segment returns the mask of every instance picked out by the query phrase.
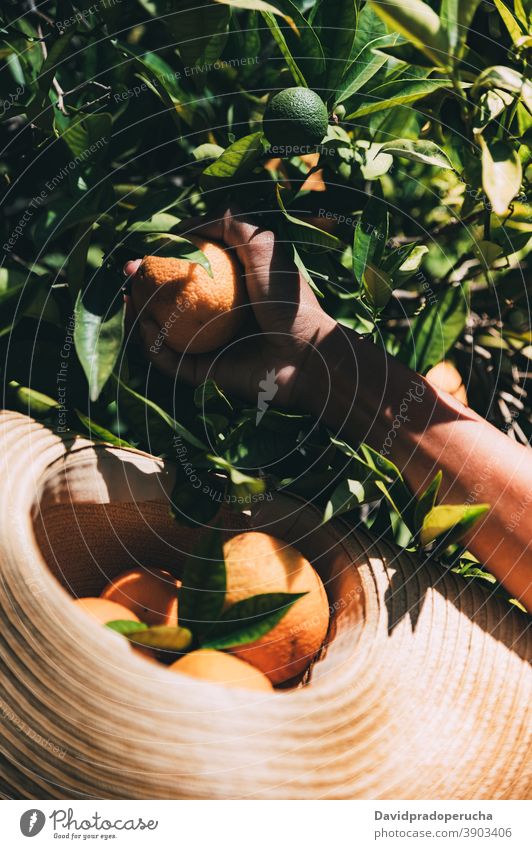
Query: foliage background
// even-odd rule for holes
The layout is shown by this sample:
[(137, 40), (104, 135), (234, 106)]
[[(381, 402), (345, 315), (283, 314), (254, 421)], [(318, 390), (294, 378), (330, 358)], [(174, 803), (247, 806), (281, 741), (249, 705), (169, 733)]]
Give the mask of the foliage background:
[[(322, 505), (325, 518), (352, 511), (374, 530), (407, 545), (415, 529), (410, 500), (397, 470), (383, 457), (345, 445), (310, 418), (270, 408), (257, 427), (255, 410), (224, 396), (212, 382), (196, 391), (173, 385), (148, 367), (124, 321), (122, 264), (129, 258), (162, 251), (204, 261), (180, 232), (187, 217), (214, 211), (231, 200), (275, 229), (320, 294), (324, 308), (344, 324), (366, 334), (422, 373), (445, 356), (456, 364), (466, 385), (471, 406), (519, 441), (527, 444), (532, 433), (529, 371), (532, 343), (529, 303), (531, 214), (529, 189), (532, 92), (528, 71), (532, 49), (529, 1), (372, 3), (343, 0), (293, 3), (289, 0), (192, 3), (166, 0), (19, 3), (1, 4), (1, 82), (2, 266), (0, 270), (0, 343), (4, 373), (2, 405), (31, 413), (65, 432), (68, 428), (179, 460), (173, 508), (179, 521), (208, 522), (228, 497), (237, 507), (271, 489), (286, 488)], [(330, 111), (330, 129), (317, 154), (276, 156), (262, 135), (261, 117), (270, 93), (298, 83), (319, 91)], [(182, 456), (209, 486), (193, 489)], [(467, 558), (459, 568), (476, 569)]]

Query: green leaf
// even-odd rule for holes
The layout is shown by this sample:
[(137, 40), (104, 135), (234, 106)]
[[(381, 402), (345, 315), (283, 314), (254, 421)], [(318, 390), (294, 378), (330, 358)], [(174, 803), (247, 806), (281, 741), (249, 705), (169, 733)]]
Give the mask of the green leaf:
[(49, 416), (51, 412), (60, 406), (58, 401), (46, 395), (31, 388), (20, 385), (17, 381), (10, 381), (8, 385), (7, 397), (9, 406), (12, 406), (25, 414), (39, 419)]
[(433, 61), (437, 67), (446, 67), (448, 63), (448, 39), (439, 17), (429, 5), (419, 0), (370, 0), (372, 6), (390, 28), (401, 33), (413, 44)]
[(137, 412), (140, 405), (140, 411), (141, 417), (145, 419), (147, 414), (146, 408), (150, 411), (154, 412), (159, 419), (172, 431), (178, 434), (190, 444), (202, 451), (208, 450), (206, 445), (184, 426), (182, 425), (158, 405), (150, 399), (142, 395), (131, 388), (125, 382), (115, 375), (114, 378), (122, 393), (135, 401)]
[(307, 593), (266, 593), (253, 596), (238, 602), (225, 611), (208, 636), (207, 640), (201, 644), (203, 648), (222, 649), (231, 648), (253, 642), (261, 638), (275, 627), (287, 613), (293, 604)]
[(263, 478), (253, 477), (242, 472), (226, 459), (215, 455), (207, 455), (207, 458), (218, 468), (224, 471), (229, 475), (230, 485), (230, 493), (237, 499), (246, 499), (246, 497), (262, 493), (266, 490), (266, 483)]
[(334, 99), (335, 103), (339, 103), (335, 94), (339, 83), (346, 71), (357, 28), (357, 13), (355, 0), (318, 0), (312, 10), (310, 21), (321, 43), (326, 60), (326, 89), (328, 93), (328, 100)]
[(75, 412), (80, 421), (87, 430), (90, 438), (104, 441), (117, 447), (130, 448), (135, 447), (126, 441), (118, 437), (110, 431), (96, 423), (88, 416), (76, 409)]
[(499, 216), (505, 214), (511, 202), (520, 191), (522, 179), (522, 168), (521, 161), (517, 152), (511, 144), (501, 141), (497, 141), (489, 145), (484, 139), (482, 135), (478, 135), (482, 151), (482, 183), (484, 191), (489, 200), (494, 212)]
[(192, 644), (192, 634), (190, 630), (184, 627), (179, 627), (163, 625), (158, 625), (143, 629), (138, 630), (126, 635), (133, 644), (144, 646), (151, 648), (175, 652), (183, 652), (189, 649)]
[(255, 166), (264, 149), (262, 132), (260, 131), (248, 135), (236, 141), (227, 148), (219, 158), (205, 169), (201, 176), (201, 184), (204, 189), (216, 188), (238, 180), (249, 174)]
[(387, 272), (375, 266), (373, 263), (369, 262), (365, 267), (362, 279), (364, 291), (368, 302), (374, 310), (381, 311), (388, 303), (392, 294), (392, 281)]
[(213, 275), (210, 263), (206, 255), (195, 245), (184, 237), (171, 233), (148, 233), (137, 240), (133, 235), (133, 244), (138, 245), (143, 255), (156, 255), (166, 257), (185, 259), (187, 261), (201, 265), (208, 273), (212, 277)]
[(224, 148), (217, 144), (209, 143), (202, 143), (191, 152), (196, 161), (200, 162), (200, 161), (217, 159), (224, 152)]
[(364, 161), (361, 165), (361, 172), (365, 180), (374, 181), (388, 172), (393, 164), (393, 157), (388, 154), (380, 154), (381, 143), (375, 143), (369, 144), (368, 142), (358, 141), (355, 146), (363, 152)]
[(171, 514), (179, 524), (194, 528), (204, 528), (212, 523), (220, 509), (220, 505), (225, 495), (225, 481), (221, 482), (216, 478), (205, 472), (204, 480), (200, 482), (200, 487), (194, 486), (184, 472), (179, 474), (180, 466), (171, 495), (171, 505), (170, 510)]
[(73, 118), (62, 134), (62, 138), (69, 148), (76, 161), (86, 170), (86, 165), (90, 166), (104, 158), (107, 150), (111, 135), (112, 117), (110, 113), (98, 113), (89, 115), (79, 115)]
[(345, 102), (363, 87), (368, 81), (374, 77), (381, 68), (388, 60), (387, 56), (377, 51), (395, 44), (399, 38), (399, 34), (388, 34), (375, 39), (364, 46), (356, 57), (352, 60), (344, 74), (340, 87), (334, 99), (336, 105)]
[(494, 261), (502, 255), (503, 251), (500, 245), (494, 242), (487, 240), (480, 240), (474, 243), (473, 248), (483, 266), (490, 267)]
[(375, 51), (396, 44), (400, 37), (398, 33), (388, 33), (386, 26), (382, 20), (375, 12), (369, 3), (365, 3), (358, 16), (355, 35), (348, 66), (338, 90), (335, 100), (336, 104), (346, 101), (373, 77), (386, 62), (388, 57)]
[(481, 0), (442, 0), (440, 12), (440, 17), (444, 29), (447, 34), (448, 48), (449, 55), (456, 59), (461, 58), (464, 52), (468, 31)]
[(250, 502), (253, 496), (260, 495), (266, 491), (266, 482), (263, 478), (251, 476), (233, 468), (230, 473), (229, 498), (235, 497), (237, 504), (241, 505)]
[[(149, 190), (147, 196), (141, 193), (143, 187), (123, 185), (115, 185), (115, 191), (126, 203), (135, 205), (128, 217), (127, 226), (132, 231), (136, 222), (145, 222), (156, 219), (159, 214), (166, 213), (172, 210), (173, 216), (178, 218), (174, 208), (179, 207), (179, 196), (176, 197), (176, 188), (165, 189), (158, 191)], [(160, 228), (152, 227), (150, 231), (154, 232)], [(219, 152), (224, 152), (222, 147)]]
[(366, 443), (360, 444), (360, 450), (370, 467), (381, 473), (386, 479), (390, 480), (403, 479), (400, 471), (394, 463)]
[(284, 22), (279, 23), (270, 12), (262, 12), (263, 17), (266, 22), (288, 65), (297, 85), (308, 86), (312, 88), (318, 88), (323, 84), (326, 70), (326, 64), (323, 49), (317, 34), (295, 3), (290, 0), (276, 0), (275, 4), (276, 8), (290, 18), (292, 22), (290, 25)]
[(284, 35), (274, 15), (268, 12), (263, 12), (262, 15), (270, 30), (271, 34), (286, 62), (295, 83), (298, 86), (308, 87), (307, 82), (303, 74), (293, 56), (289, 48)]
[(492, 584), (497, 584), (497, 579), (492, 574), (479, 567), (478, 565), (473, 564), (469, 561), (464, 561), (458, 566), (452, 568), (451, 571), (466, 578), (478, 578)]
[(480, 504), (478, 505), (441, 505), (433, 507), (425, 517), (423, 521), (419, 535), (421, 545), (426, 546), (432, 542), (443, 537), (446, 545), (452, 544), (460, 540), (490, 508), (489, 504)]
[(279, 9), (274, 5), (263, 0), (215, 0), (215, 2), (233, 7), (233, 8), (244, 9), (260, 12), (267, 12), (282, 17), (291, 27), (297, 31), (295, 24), (292, 17)]
[(220, 617), (224, 604), (226, 589), (226, 571), (221, 532), (218, 528), (205, 532), (194, 552), (187, 558), (183, 572), (182, 585), (178, 591), (179, 619), (180, 623), (190, 628), (200, 642), (210, 631)]
[(218, 386), (215, 381), (211, 379), (207, 379), (204, 383), (197, 387), (194, 393), (194, 403), (200, 410), (211, 409), (222, 410), (227, 413), (233, 412), (233, 406), (227, 397)]
[(523, 101), (529, 110), (532, 111), (532, 82), (522, 74), (516, 70), (506, 66), (499, 65), (486, 68), (478, 75), (471, 89), (471, 94), (474, 96), (484, 89), (494, 89), (506, 91), (519, 96)]
[(375, 113), (389, 108), (414, 102), (442, 88), (451, 87), (452, 81), (448, 79), (400, 79), (385, 83), (363, 94), (358, 105), (346, 118), (347, 120)]
[(128, 620), (113, 620), (105, 623), (105, 627), (125, 636), (129, 636), (148, 629), (148, 625), (144, 623)]
[[(528, 26), (530, 14), (530, 8), (528, 11), (528, 18), (525, 9), (523, 0), (514, 0), (514, 10), (517, 17), (522, 26), (526, 30)], [(531, 4), (527, 1), (527, 7)]]
[[(187, 104), (187, 96), (177, 83), (178, 76), (173, 68), (156, 53), (144, 50), (133, 45), (111, 40), (113, 46), (131, 59), (135, 67), (140, 74), (143, 84), (157, 96), (167, 108), (171, 117), (179, 129), (181, 118), (189, 125), (194, 125), (194, 112)], [(172, 16), (166, 15), (165, 20), (170, 27)], [(198, 47), (199, 41), (196, 37), (193, 43)], [(183, 38), (182, 34), (176, 37)], [(184, 16), (182, 21), (184, 25)]]
[(416, 531), (420, 530), (427, 515), (433, 508), (435, 504), (441, 485), (443, 475), (440, 469), (417, 501), (414, 516), (414, 522)]
[(359, 11), (354, 41), (349, 59), (352, 61), (361, 53), (365, 46), (371, 43), (377, 39), (388, 34), (388, 30), (386, 25), (382, 19), (375, 11), (369, 3), (365, 3)]
[(39, 293), (43, 291), (43, 281), (35, 274), (30, 274), (21, 270), (4, 267), (0, 269), (0, 337), (11, 332), (12, 328), (23, 316), (27, 308), (33, 301)]
[(91, 401), (96, 401), (110, 376), (118, 359), (122, 346), (124, 335), (125, 306), (121, 291), (116, 292), (116, 283), (104, 269), (100, 269), (84, 291), (78, 294), (75, 307), (75, 320), (74, 341), (77, 354), (89, 384), (89, 393)]
[(402, 275), (410, 275), (419, 269), (425, 255), (428, 253), (429, 249), (426, 245), (411, 245), (408, 256), (398, 268), (398, 272)]
[(448, 352), (453, 346), (464, 330), (468, 313), (468, 307), (466, 293), (462, 287), (449, 287), (442, 295), (416, 317), (411, 328), (411, 333), (413, 344), (409, 360), (410, 367), (424, 374), (429, 368), (443, 360)]
[(518, 44), (519, 41), (524, 33), (519, 24), (511, 12), (501, 0), (493, 0), (494, 4), (498, 11), (506, 27), (514, 45)]
[(337, 486), (331, 495), (328, 501), (323, 514), (322, 524), (351, 510), (364, 504), (379, 500), (382, 494), (381, 490), (377, 487), (374, 481), (363, 482), (358, 480), (346, 479)]
[(167, 234), (170, 235), (169, 231), (174, 227), (178, 226), (181, 220), (180, 218), (167, 212), (160, 212), (151, 216), (146, 220), (138, 220), (128, 225), (126, 233), (130, 234), (141, 233), (148, 233), (153, 236), (156, 234), (162, 234), (161, 237)]
[(390, 459), (363, 442), (360, 447), (360, 451), (370, 466), (388, 479), (376, 481), (376, 486), (379, 488), (409, 529), (413, 530), (414, 522), (415, 501), (398, 468)]
[(205, 63), (207, 71), (210, 63), (215, 62), (221, 55), (228, 37), (228, 27), (231, 13), (229, 7), (220, 3), (205, 3), (201, 5), (190, 4), (190, 0), (174, 0), (165, 8), (176, 14), (167, 14), (163, 20), (176, 42), (181, 58), (185, 66), (194, 66), (199, 70)]
[(453, 165), (445, 153), (438, 145), (431, 141), (422, 139), (423, 140), (397, 139), (397, 140), (386, 142), (380, 146), (379, 154), (384, 153), (429, 165), (433, 165), (446, 169), (452, 169)]
[(377, 197), (371, 196), (365, 206), (360, 219), (355, 229), (353, 248), (353, 272), (357, 281), (363, 283), (365, 270), (369, 264), (378, 265), (383, 255), (384, 249), (388, 235), (388, 224), (389, 216), (385, 202)]
[(286, 209), (282, 197), (282, 186), (277, 182), (276, 189), (276, 196), (279, 207), (287, 223), (286, 227), (292, 241), (296, 243), (298, 249), (306, 250), (307, 251), (313, 248), (321, 248), (329, 250), (334, 250), (341, 254), (342, 246), (342, 242), (335, 236), (307, 222), (292, 215)]

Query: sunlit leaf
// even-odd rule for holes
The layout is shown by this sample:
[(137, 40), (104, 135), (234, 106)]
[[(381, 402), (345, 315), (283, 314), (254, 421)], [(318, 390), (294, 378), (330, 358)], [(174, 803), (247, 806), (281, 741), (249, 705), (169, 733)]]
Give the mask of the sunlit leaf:
[(435, 504), (441, 485), (443, 475), (440, 469), (438, 472), (418, 499), (414, 515), (414, 522), (416, 531), (420, 530), (423, 524), (424, 519), (433, 508)]
[(371, 263), (377, 267), (382, 257), (388, 234), (389, 216), (385, 202), (377, 197), (370, 197), (364, 208), (360, 219), (355, 229), (353, 248), (353, 271), (356, 279), (362, 283), (366, 267)]
[(421, 545), (425, 546), (438, 539), (444, 537), (447, 545), (457, 542), (463, 537), (490, 508), (489, 504), (479, 504), (477, 505), (441, 505), (433, 507), (425, 517), (422, 524), (419, 535)]
[(190, 648), (192, 644), (192, 634), (190, 630), (184, 627), (180, 627), (163, 625), (158, 625), (143, 629), (139, 629), (126, 634), (133, 644), (166, 651), (177, 652), (183, 652)]
[(419, 0), (370, 0), (372, 6), (390, 28), (402, 34), (433, 61), (437, 67), (446, 67), (448, 63), (448, 39), (439, 17), (429, 5)]
[(410, 352), (409, 365), (418, 372), (425, 373), (429, 368), (442, 360), (464, 330), (468, 311), (467, 293), (460, 287), (449, 287), (438, 297), (428, 291), (432, 302), (417, 317), (414, 321), (411, 328), (411, 334), (413, 345)]
[(500, 140), (489, 145), (480, 134), (479, 138), (482, 151), (482, 182), (484, 190), (492, 206), (494, 212), (498, 215), (503, 215), (507, 210), (511, 202), (520, 190), (522, 178), (522, 167), (520, 159), (513, 146)]
[(419, 100), (431, 94), (440, 89), (448, 87), (453, 83), (448, 79), (401, 79), (384, 83), (371, 91), (365, 92), (361, 95), (359, 103), (350, 114), (346, 116), (347, 120), (372, 114), (396, 106), (408, 104)]
[(376, 310), (382, 310), (387, 304), (392, 294), (392, 280), (385, 270), (380, 269), (370, 262), (365, 267), (362, 279), (365, 294), (370, 305)]
[(220, 157), (203, 171), (201, 178), (201, 185), (207, 189), (216, 188), (220, 186), (240, 179), (248, 174), (253, 169), (264, 149), (262, 132), (255, 132), (236, 141), (225, 150)]
[(124, 327), (125, 305), (120, 290), (113, 289), (113, 278), (105, 269), (101, 269), (88, 284), (84, 291), (79, 293), (75, 307), (75, 323), (74, 340), (77, 354), (89, 383), (90, 400), (96, 401), (112, 373), (120, 353), (124, 336)]
[(387, 152), (390, 155), (423, 163), (423, 164), (436, 166), (446, 169), (452, 169), (453, 166), (445, 152), (436, 144), (428, 140), (423, 140), (397, 139), (397, 140), (386, 142), (380, 146), (379, 154)]

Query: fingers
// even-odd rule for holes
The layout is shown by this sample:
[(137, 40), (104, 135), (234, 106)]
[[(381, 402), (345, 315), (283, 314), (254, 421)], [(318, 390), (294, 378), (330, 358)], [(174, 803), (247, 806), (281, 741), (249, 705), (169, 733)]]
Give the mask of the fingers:
[(266, 269), (272, 270), (295, 271), (295, 266), (290, 262), (282, 249), (281, 244), (272, 231), (263, 228), (257, 223), (247, 217), (238, 209), (231, 207), (223, 212), (220, 217), (206, 221), (202, 219), (195, 219), (189, 222), (187, 232), (191, 234), (222, 242), (230, 247), (234, 248), (240, 261), (244, 266), (248, 274), (253, 274)]
[(141, 258), (135, 260), (127, 261), (123, 268), (123, 272), (126, 277), (130, 277), (136, 274), (142, 262)]
[(168, 348), (164, 342), (164, 338), (158, 325), (149, 319), (145, 319), (141, 317), (139, 321), (139, 326), (140, 334), (145, 353), (147, 357), (160, 371), (169, 376), (175, 376), (180, 365), (180, 361), (183, 357)]
[(139, 323), (141, 340), (146, 356), (158, 370), (168, 376), (194, 386), (198, 385), (205, 380), (212, 370), (214, 357), (207, 355), (189, 355), (175, 352), (166, 346), (159, 327), (152, 321), (148, 319), (141, 319)]

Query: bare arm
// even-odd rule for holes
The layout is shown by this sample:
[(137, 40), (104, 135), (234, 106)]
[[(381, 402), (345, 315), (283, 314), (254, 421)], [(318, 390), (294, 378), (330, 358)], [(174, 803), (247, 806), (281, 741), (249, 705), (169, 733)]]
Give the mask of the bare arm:
[[(444, 472), (440, 498), (444, 503), (489, 503), (492, 507), (470, 533), (467, 546), (532, 612), (532, 450), (518, 445), (475, 413), (370, 343), (337, 324), (320, 306), (272, 233), (228, 211), (218, 220), (192, 230), (225, 243), (235, 249), (244, 267), (248, 292), (258, 327), (242, 341), (212, 355), (189, 356), (177, 354), (163, 346), (149, 353), (159, 329), (139, 317), (147, 355), (162, 372), (195, 384), (211, 376), (223, 388), (256, 403), (259, 380), (273, 367), (279, 389), (275, 404), (315, 414), (354, 445), (363, 440), (379, 451), (385, 451), (401, 470), (413, 492), (419, 495), (439, 468)], [(399, 428), (391, 428), (398, 413), (404, 417)], [(138, 262), (128, 263), (127, 272), (134, 275)]]
[(306, 387), (303, 391), (315, 414), (322, 415), (330, 428), (341, 431), (349, 442), (364, 440), (377, 450), (385, 452), (401, 470), (414, 493), (420, 495), (439, 468), (444, 473), (439, 501), (450, 504), (471, 503), (488, 503), (492, 507), (469, 534), (468, 547), (514, 595), (522, 600), (528, 610), (532, 610), (532, 450), (516, 443), (471, 410), (445, 393), (437, 390), (421, 377), (369, 342), (362, 340), (353, 332), (337, 326), (323, 340), (305, 378)]

